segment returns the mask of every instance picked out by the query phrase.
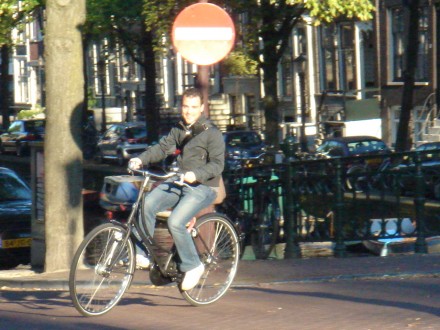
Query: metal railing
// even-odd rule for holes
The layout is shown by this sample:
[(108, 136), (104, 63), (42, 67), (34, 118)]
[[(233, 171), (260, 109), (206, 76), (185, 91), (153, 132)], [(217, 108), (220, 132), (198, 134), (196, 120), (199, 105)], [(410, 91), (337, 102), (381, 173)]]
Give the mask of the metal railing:
[[(440, 235), (440, 150), (427, 152), (413, 152), (302, 161), (296, 160), (276, 165), (262, 165), (247, 169), (242, 175), (235, 172), (235, 176), (244, 175), (249, 178), (262, 169), (271, 170), (274, 174), (270, 184), (277, 185), (283, 209), (283, 225), (281, 241), (285, 243), (284, 257), (288, 258), (300, 255), (299, 244), (307, 242), (332, 242), (334, 255), (340, 257), (346, 255), (348, 247), (355, 243), (415, 240), (414, 248), (416, 252), (427, 252), (426, 236)], [(244, 208), (252, 204), (252, 197), (249, 193), (254, 183), (248, 180), (240, 189), (229, 187), (236, 195), (237, 203), (241, 203), (244, 212), (249, 212)], [(347, 171), (357, 165), (358, 171)], [(232, 172), (224, 174), (228, 177)]]

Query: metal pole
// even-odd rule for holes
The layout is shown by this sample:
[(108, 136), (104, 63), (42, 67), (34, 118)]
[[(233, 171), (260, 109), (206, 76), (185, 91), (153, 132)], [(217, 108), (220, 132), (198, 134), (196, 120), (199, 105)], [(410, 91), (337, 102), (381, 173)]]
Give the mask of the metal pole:
[(346, 257), (346, 247), (344, 243), (344, 239), (342, 231), (343, 230), (344, 214), (343, 216), (344, 208), (344, 202), (343, 179), (343, 167), (340, 160), (338, 158), (336, 161), (336, 179), (334, 211), (335, 223), (336, 245), (335, 243), (334, 253), (336, 257)]
[(305, 74), (302, 70), (299, 74), (300, 87), (301, 95), (300, 100), (301, 98), (301, 135), (300, 139), (301, 149), (302, 152), (308, 152), (307, 141), (305, 130), (306, 114), (305, 110), (306, 106), (305, 95)]
[(286, 162), (287, 166), (285, 173), (285, 179), (283, 185), (284, 194), (283, 195), (284, 199), (283, 201), (285, 217), (284, 231), (286, 237), (286, 241), (284, 253), (284, 259), (288, 259), (297, 258), (301, 257), (301, 252), (297, 240), (297, 222), (298, 211), (298, 207), (297, 199), (293, 190), (292, 184), (293, 174), (293, 168), (292, 163), (293, 159), (293, 155), (288, 152), (286, 154), (288, 157)]
[(437, 53), (435, 66), (436, 68), (436, 82), (435, 86), (436, 90), (436, 116), (438, 117), (440, 114), (440, 1), (437, 0), (435, 4), (436, 10), (436, 36), (437, 34), (436, 41), (436, 51)]
[(101, 95), (102, 115), (101, 131), (103, 134), (106, 130), (106, 115), (105, 94), (105, 61), (104, 59), (100, 59), (97, 64), (98, 64), (98, 74), (100, 82), (101, 88)]
[(417, 236), (415, 246), (415, 253), (427, 253), (427, 245), (425, 237), (425, 223), (424, 219), (425, 211), (425, 180), (422, 169), (422, 164), (421, 157), (419, 152), (417, 152), (414, 158), (415, 168), (416, 171), (415, 176), (416, 185), (415, 190), (415, 195), (414, 200), (416, 215), (417, 223), (416, 221), (417, 232)]
[(104, 91), (105, 85), (105, 79), (103, 75), (101, 78), (101, 94), (102, 112), (102, 126), (101, 130), (103, 134), (106, 130), (106, 114), (105, 95)]
[[(198, 69), (197, 80), (199, 85), (198, 88), (200, 88), (203, 96), (204, 108), (204, 113), (207, 118), (209, 117), (209, 109), (208, 105), (209, 95), (209, 66), (200, 66), (199, 64)], [(197, 2), (202, 3), (208, 3), (208, 0), (200, 0)]]
[(197, 77), (198, 86), (195, 87), (198, 87), (201, 91), (203, 96), (204, 108), (204, 113), (207, 118), (209, 117), (209, 109), (208, 105), (209, 95), (209, 66), (200, 66), (199, 64), (198, 68), (198, 72)]

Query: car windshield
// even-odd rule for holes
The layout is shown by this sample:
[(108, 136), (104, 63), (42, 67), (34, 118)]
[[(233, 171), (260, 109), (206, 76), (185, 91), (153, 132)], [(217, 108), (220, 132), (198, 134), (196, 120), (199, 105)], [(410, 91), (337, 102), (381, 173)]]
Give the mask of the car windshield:
[(349, 142), (348, 141), (347, 146), (350, 152), (350, 154), (358, 154), (374, 152), (385, 150), (389, 149), (383, 141), (371, 140), (365, 140), (363, 141), (359, 141)]
[(257, 145), (262, 143), (261, 139), (259, 135), (251, 132), (252, 133), (233, 133), (228, 135), (227, 138), (226, 143), (227, 143), (232, 146), (240, 146)]
[(137, 139), (146, 137), (147, 133), (146, 132), (146, 127), (142, 127), (138, 126), (140, 127), (133, 127), (127, 128), (126, 133), (127, 138), (132, 139)]
[(25, 200), (31, 200), (31, 193), (28, 187), (24, 185), (14, 177), (0, 172), (0, 202), (6, 201)]

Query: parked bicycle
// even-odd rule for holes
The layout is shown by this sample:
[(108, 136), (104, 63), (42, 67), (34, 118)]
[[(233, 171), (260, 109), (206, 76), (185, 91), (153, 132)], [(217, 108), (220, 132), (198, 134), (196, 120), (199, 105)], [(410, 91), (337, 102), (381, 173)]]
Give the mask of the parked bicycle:
[(186, 185), (180, 178), (180, 174), (174, 171), (163, 174), (156, 173), (146, 170), (130, 170), (144, 177), (139, 194), (125, 223), (112, 220), (108, 223), (98, 226), (86, 236), (76, 252), (72, 262), (69, 279), (70, 294), (75, 307), (83, 316), (98, 316), (108, 312), (115, 307), (131, 284), (136, 267), (136, 258), (135, 245), (139, 243), (147, 253), (152, 263), (150, 270), (150, 280), (156, 286), (168, 284), (173, 282), (177, 283), (179, 290), (184, 298), (194, 306), (208, 305), (216, 301), (224, 295), (232, 283), (236, 273), (240, 253), (239, 238), (233, 224), (225, 215), (217, 213), (208, 213), (199, 218), (191, 231), (193, 239), (201, 260), (205, 266), (205, 270), (199, 282), (193, 289), (186, 291), (181, 290), (180, 286), (183, 276), (178, 267), (179, 257), (174, 244), (170, 250), (160, 246), (149, 233), (144, 232), (136, 219), (143, 216), (142, 207), (142, 200), (151, 178), (156, 179), (164, 179), (176, 177), (175, 184)]
[(271, 169), (263, 167), (259, 168), (243, 169), (231, 175), (227, 183), (228, 191), (226, 199), (217, 209), (227, 214), (233, 219), (240, 223), (243, 231), (248, 240), (243, 244), (250, 243), (252, 246), (256, 259), (267, 259), (272, 252), (277, 242), (281, 239), (280, 234), (283, 223), (283, 217), (281, 206), (280, 187), (277, 183), (278, 177)]

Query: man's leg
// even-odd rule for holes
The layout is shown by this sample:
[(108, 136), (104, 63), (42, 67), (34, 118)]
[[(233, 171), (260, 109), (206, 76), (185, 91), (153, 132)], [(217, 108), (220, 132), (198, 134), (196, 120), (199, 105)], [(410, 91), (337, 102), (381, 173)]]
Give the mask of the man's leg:
[(156, 219), (156, 215), (158, 212), (166, 210), (175, 206), (178, 201), (179, 201), (181, 193), (180, 188), (178, 188), (171, 182), (166, 181), (161, 184), (150, 192), (149, 194), (145, 196), (143, 208), (144, 214), (143, 213), (144, 219), (144, 230), (145, 228), (152, 237), (154, 235), (154, 231)]
[(181, 260), (180, 271), (186, 272), (199, 266), (201, 263), (191, 236), (186, 228), (186, 224), (198, 213), (213, 202), (216, 196), (215, 191), (209, 187), (204, 185), (200, 185), (191, 189), (184, 187), (184, 196), (172, 212), (168, 221), (168, 227), (171, 233)]

